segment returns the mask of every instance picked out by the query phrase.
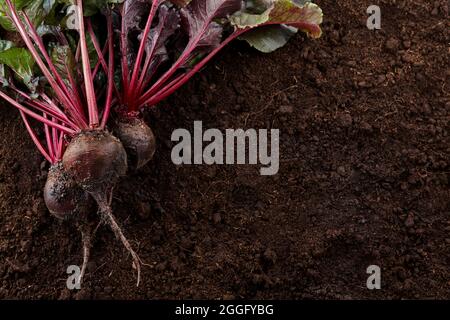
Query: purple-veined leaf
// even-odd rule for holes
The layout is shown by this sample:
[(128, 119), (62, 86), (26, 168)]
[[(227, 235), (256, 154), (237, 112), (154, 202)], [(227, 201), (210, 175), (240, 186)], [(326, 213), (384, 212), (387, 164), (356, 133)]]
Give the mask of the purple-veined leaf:
[[(178, 10), (171, 8), (164, 4), (159, 7), (158, 18), (158, 24), (150, 30), (145, 46), (146, 60), (148, 60), (149, 66), (147, 69), (147, 74), (152, 74), (157, 66), (168, 59), (168, 50), (166, 47), (167, 40), (180, 28), (180, 16)], [(141, 42), (143, 31), (138, 38)]]
[(150, 6), (148, 1), (144, 0), (127, 0), (123, 2), (122, 9), (122, 28), (121, 33), (123, 38), (122, 41), (124, 41), (123, 45), (125, 45), (124, 52), (129, 68), (133, 64), (135, 52), (134, 53), (132, 49), (133, 45), (133, 40), (131, 37), (132, 33), (139, 32), (143, 31), (140, 25), (141, 24), (145, 14), (149, 12), (148, 11)]
[(221, 18), (226, 18), (242, 8), (242, 0), (193, 0), (185, 7), (180, 10), (182, 19), (183, 26), (190, 38), (189, 45), (205, 47), (206, 46), (215, 47), (214, 44), (218, 44), (220, 42), (222, 33), (222, 27), (214, 21)]

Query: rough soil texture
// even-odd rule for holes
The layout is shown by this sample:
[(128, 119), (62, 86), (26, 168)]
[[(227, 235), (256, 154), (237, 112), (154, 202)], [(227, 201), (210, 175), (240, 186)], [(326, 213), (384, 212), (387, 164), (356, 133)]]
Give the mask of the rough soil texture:
[[(80, 235), (73, 226), (59, 223), (49, 215), (43, 203), (42, 190), (48, 168), (34, 148), (15, 110), (4, 105), (0, 112), (0, 298), (39, 299), (70, 299), (249, 298), (253, 299), (450, 298), (450, 117), (450, 69), (448, 1), (416, 1), (387, 0), (375, 1), (382, 8), (382, 30), (374, 32), (366, 28), (366, 9), (372, 2), (357, 0), (319, 0), (325, 14), (324, 38), (313, 42), (300, 34), (284, 48), (270, 55), (262, 54), (236, 41), (221, 54), (198, 76), (174, 96), (149, 113), (147, 118), (158, 138), (157, 155), (150, 165), (122, 181), (116, 191), (113, 206), (118, 220), (141, 257), (148, 265), (143, 268), (143, 284), (137, 289), (130, 258), (106, 227), (100, 228), (83, 290), (73, 293), (66, 289), (66, 266), (81, 263)], [(174, 166), (170, 159), (172, 131), (177, 128), (192, 129), (194, 120), (202, 120), (205, 128), (281, 128), (281, 164), (279, 174), (272, 177), (259, 176), (259, 166)], [(382, 268), (382, 289), (371, 291), (366, 288), (366, 268), (373, 263)]]

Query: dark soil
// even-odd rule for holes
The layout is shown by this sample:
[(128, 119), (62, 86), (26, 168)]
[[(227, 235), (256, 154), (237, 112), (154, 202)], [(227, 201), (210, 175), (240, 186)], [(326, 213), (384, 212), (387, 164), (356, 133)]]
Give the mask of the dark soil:
[[(372, 2), (357, 0), (319, 0), (325, 14), (324, 37), (314, 42), (300, 34), (284, 48), (269, 55), (260, 54), (237, 40), (187, 86), (147, 116), (158, 138), (157, 155), (150, 165), (122, 181), (116, 191), (113, 205), (117, 218), (146, 265), (143, 271), (143, 282), (138, 289), (130, 258), (105, 226), (99, 230), (83, 290), (73, 293), (66, 289), (67, 266), (81, 263), (81, 240), (75, 226), (58, 223), (46, 210), (42, 197), (47, 167), (33, 146), (15, 110), (4, 105), (0, 111), (0, 298), (39, 299), (93, 298), (97, 299), (218, 298), (286, 299), (315, 298), (337, 299), (358, 298), (450, 298), (450, 87), (450, 27), (447, 1), (425, 1), (379, 0), (382, 11), (382, 30), (374, 32), (366, 28), (366, 9)], [(279, 174), (272, 177), (259, 176), (259, 166), (174, 166), (170, 159), (172, 131), (177, 128), (193, 128), (193, 120), (201, 120), (206, 128), (281, 128), (281, 164)], [(382, 290), (366, 289), (366, 268), (372, 264), (380, 265), (382, 272)]]

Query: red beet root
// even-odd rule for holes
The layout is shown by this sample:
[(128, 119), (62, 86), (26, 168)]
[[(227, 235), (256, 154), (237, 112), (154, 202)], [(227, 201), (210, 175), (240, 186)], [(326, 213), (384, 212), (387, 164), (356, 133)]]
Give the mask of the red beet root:
[(82, 188), (92, 194), (108, 192), (117, 182), (120, 177), (125, 175), (127, 170), (127, 156), (124, 147), (118, 139), (105, 131), (98, 130), (83, 132), (75, 137), (68, 146), (63, 156), (63, 161), (64, 167), (67, 171)]
[(63, 163), (64, 167), (77, 183), (96, 200), (103, 221), (108, 224), (117, 237), (123, 244), (132, 256), (134, 265), (138, 274), (137, 286), (140, 280), (140, 259), (132, 248), (115, 219), (112, 213), (110, 202), (113, 188), (118, 181), (120, 177), (125, 175), (127, 170), (127, 156), (124, 148), (121, 142), (108, 132), (101, 130), (93, 130), (83, 132), (75, 137), (68, 146), (63, 157)]
[(142, 120), (138, 118), (120, 118), (115, 125), (114, 132), (121, 141), (127, 151), (129, 163), (134, 169), (138, 170), (147, 164), (154, 156), (156, 148), (156, 141), (154, 133), (148, 125)]
[(44, 190), (44, 199), (50, 213), (57, 218), (63, 220), (68, 220), (70, 219), (77, 220), (85, 218), (89, 213), (93, 207), (93, 200), (89, 195), (89, 194), (77, 186), (76, 182), (65, 172), (61, 163), (57, 163), (50, 168)]
[(44, 199), (49, 212), (58, 219), (73, 222), (81, 232), (83, 245), (83, 263), (80, 278), (80, 282), (83, 280), (90, 254), (92, 231), (89, 221), (89, 213), (93, 212), (94, 208), (94, 203), (93, 199), (87, 192), (80, 188), (69, 174), (65, 171), (61, 162), (59, 162), (51, 166), (49, 171), (46, 184), (44, 190)]

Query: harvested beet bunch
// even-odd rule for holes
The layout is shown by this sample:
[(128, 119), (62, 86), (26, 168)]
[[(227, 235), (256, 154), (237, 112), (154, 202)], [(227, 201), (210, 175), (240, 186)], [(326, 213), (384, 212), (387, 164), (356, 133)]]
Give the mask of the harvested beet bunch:
[[(95, 229), (92, 223), (96, 211), (101, 221), (109, 226), (131, 255), (139, 286), (141, 260), (132, 248), (112, 214), (111, 203), (113, 189), (130, 165), (135, 171), (145, 165), (153, 156), (156, 150), (155, 137), (151, 129), (142, 119), (143, 108), (154, 106), (173, 93), (206, 65), (223, 47), (236, 38), (245, 40), (260, 51), (270, 52), (283, 46), (293, 34), (300, 30), (315, 38), (321, 35), (322, 12), (319, 7), (309, 1), (297, 0), (164, 0), (54, 1), (0, 0), (0, 25), (9, 32), (18, 34), (20, 41), (0, 40), (0, 80), (3, 85), (0, 96), (19, 110), (28, 132), (39, 150), (51, 165), (44, 191), (44, 198), (50, 213), (59, 219), (75, 221), (82, 234), (83, 242), (83, 263), (81, 278), (85, 273)], [(96, 15), (97, 26), (91, 22), (90, 15)], [(37, 131), (34, 124), (40, 124), (41, 130)], [(72, 9), (65, 17), (69, 4)], [(107, 128), (113, 129), (114, 135)]]
[[(118, 180), (127, 170), (127, 156), (124, 148), (120, 141), (107, 131), (106, 125), (113, 101), (114, 72), (114, 55), (112, 17), (108, 13), (106, 19), (108, 33), (106, 42), (107, 46), (108, 62), (105, 74), (108, 89), (104, 93), (102, 83), (95, 85), (94, 80), (99, 68), (91, 65), (83, 14), (83, 4), (81, 0), (76, 1), (78, 8), (76, 17), (79, 25), (76, 54), (72, 54), (72, 49), (67, 35), (57, 28), (51, 30), (51, 43), (45, 43), (25, 10), (18, 10), (11, 0), (6, 0), (6, 13), (20, 35), (28, 51), (23, 48), (17, 48), (27, 60), (23, 65), (18, 67), (3, 60), (16, 75), (21, 75), (21, 70), (25, 67), (30, 71), (36, 63), (45, 78), (45, 82), (38, 78), (37, 85), (29, 86), (33, 81), (28, 81), (28, 93), (15, 85), (12, 77), (2, 79), (5, 87), (0, 96), (14, 106), (20, 111), (26, 126), (37, 147), (52, 165), (44, 191), (44, 198), (50, 212), (59, 219), (69, 219), (76, 222), (83, 235), (84, 258), (82, 270), (83, 276), (88, 261), (92, 235), (88, 217), (95, 208), (90, 204), (95, 200), (102, 221), (110, 226), (117, 237), (131, 254), (139, 283), (140, 275), (140, 259), (134, 251), (115, 220), (110, 206), (112, 191)], [(29, 123), (29, 117), (43, 124), (45, 136), (45, 143), (41, 143), (36, 133)], [(97, 57), (97, 61), (105, 61), (102, 52)], [(89, 41), (96, 41), (92, 33)], [(104, 106), (99, 109), (100, 101)], [(8, 88), (9, 95), (5, 93)]]

